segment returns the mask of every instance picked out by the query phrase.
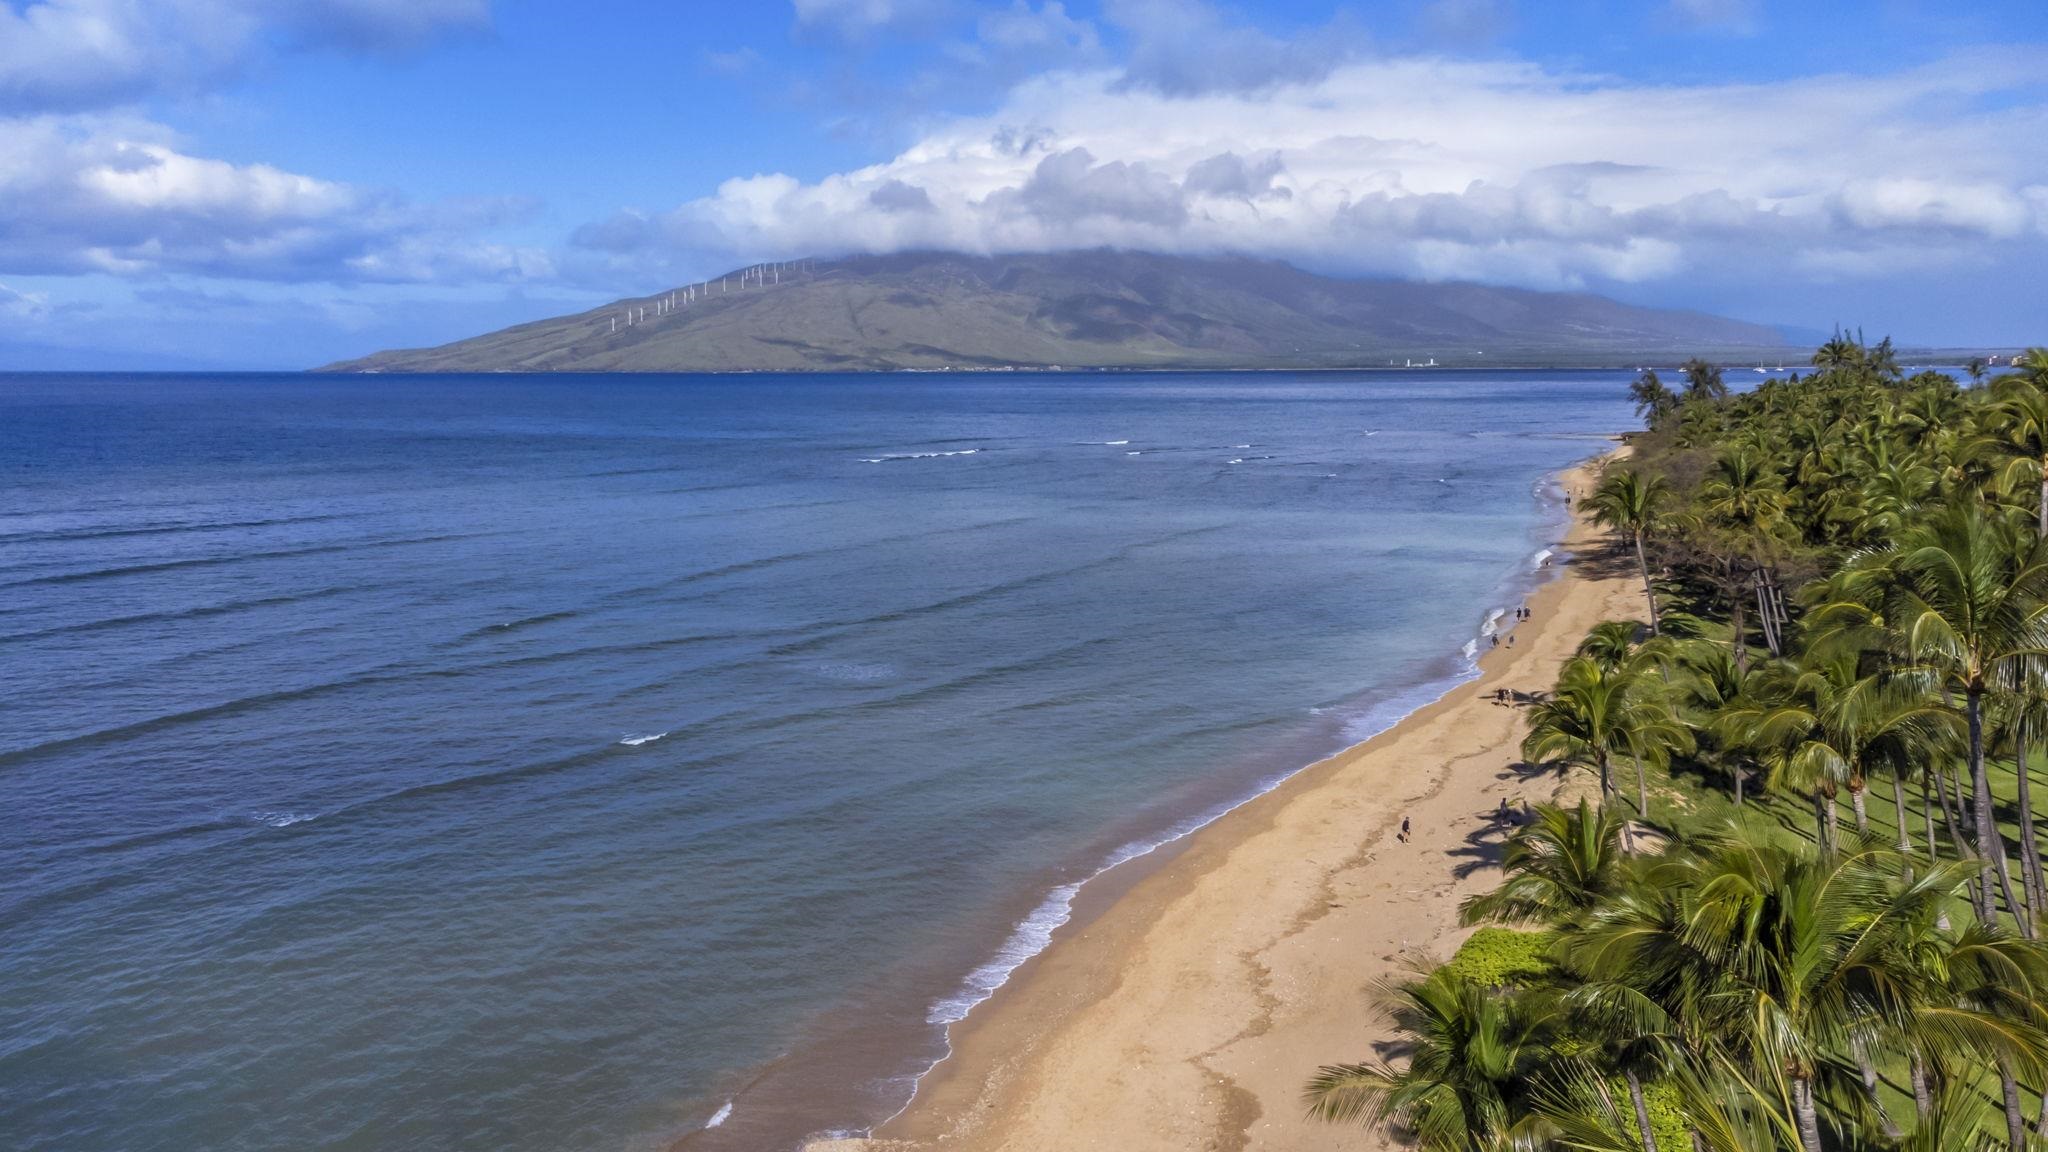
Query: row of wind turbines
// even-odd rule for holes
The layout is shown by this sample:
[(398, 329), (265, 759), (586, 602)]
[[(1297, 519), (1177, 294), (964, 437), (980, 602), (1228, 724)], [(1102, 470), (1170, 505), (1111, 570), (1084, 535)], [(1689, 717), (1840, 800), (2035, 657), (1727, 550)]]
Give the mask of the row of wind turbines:
[(750, 287), (758, 289), (779, 285), (783, 276), (808, 276), (814, 272), (813, 260), (804, 260), (756, 264), (725, 275), (714, 281), (709, 280), (681, 287), (653, 300), (652, 305), (635, 305), (609, 317), (609, 335), (649, 322), (649, 306), (653, 308), (653, 320), (677, 313), (713, 296), (744, 292)]

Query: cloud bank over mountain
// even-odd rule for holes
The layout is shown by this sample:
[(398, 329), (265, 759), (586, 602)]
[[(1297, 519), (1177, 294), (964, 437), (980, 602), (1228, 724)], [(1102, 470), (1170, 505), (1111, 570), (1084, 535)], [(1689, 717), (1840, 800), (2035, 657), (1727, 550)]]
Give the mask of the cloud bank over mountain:
[(889, 161), (805, 182), (780, 173), (729, 179), (711, 195), (656, 212), (628, 211), (578, 230), (571, 243), (619, 261), (719, 255), (948, 249), (979, 253), (1116, 246), (1189, 254), (1240, 252), (1285, 258), (1332, 270), (1555, 287), (1648, 281), (1732, 269), (1814, 277), (1881, 274), (1978, 260), (2002, 245), (2039, 245), (2048, 234), (2048, 156), (2019, 142), (2048, 138), (2048, 110), (2016, 99), (2039, 81), (2023, 56), (1989, 52), (1883, 76), (1833, 76), (1717, 86), (1646, 85), (1510, 62), (1383, 56), (1327, 66), (1275, 67), (1220, 90), (1189, 91), (1170, 67), (1149, 81), (1130, 68), (1046, 75), (1019, 86), (994, 113), (945, 121)]

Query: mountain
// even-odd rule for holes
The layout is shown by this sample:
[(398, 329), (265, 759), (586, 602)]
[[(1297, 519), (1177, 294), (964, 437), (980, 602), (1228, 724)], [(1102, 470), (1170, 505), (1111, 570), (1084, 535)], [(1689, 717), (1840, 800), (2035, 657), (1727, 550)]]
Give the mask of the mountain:
[(430, 349), (394, 350), (332, 365), (330, 371), (445, 372), (508, 371), (862, 371), (1064, 367), (1238, 369), (1376, 367), (1434, 360), (1441, 365), (1620, 365), (1699, 354), (1745, 359), (1780, 355), (1787, 345), (1775, 329), (1702, 314), (1635, 307), (1590, 294), (1541, 292), (1473, 284), (1334, 279), (1275, 262), (1098, 251), (985, 257), (930, 252), (768, 265), (767, 277), (735, 274), (675, 290), (676, 308), (665, 312), (670, 293), (619, 301), (584, 313), (534, 322)]

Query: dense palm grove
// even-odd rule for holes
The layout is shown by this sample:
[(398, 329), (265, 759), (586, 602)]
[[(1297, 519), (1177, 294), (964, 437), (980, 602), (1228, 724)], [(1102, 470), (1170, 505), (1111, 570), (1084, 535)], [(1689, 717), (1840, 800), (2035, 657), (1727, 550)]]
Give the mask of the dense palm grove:
[(1366, 1064), (1325, 1067), (1307, 1088), (1308, 1106), (1325, 1118), (1383, 1125), (1426, 1149), (1771, 1150), (2048, 1148), (2048, 890), (2034, 828), (2028, 764), (2048, 738), (2048, 353), (2038, 349), (1997, 379), (1902, 371), (1889, 346), (1838, 335), (1813, 357), (1813, 371), (1732, 396), (1713, 365), (1689, 363), (1679, 390), (1646, 372), (1633, 389), (1647, 426), (1628, 459), (1608, 465), (1589, 503), (1643, 586), (1643, 619), (1600, 625), (1530, 708), (1525, 760), (1582, 774), (1586, 800), (1532, 809), (1504, 845), (1504, 883), (1462, 910), (1480, 929), (1453, 959), (1380, 990), (1401, 1039)]

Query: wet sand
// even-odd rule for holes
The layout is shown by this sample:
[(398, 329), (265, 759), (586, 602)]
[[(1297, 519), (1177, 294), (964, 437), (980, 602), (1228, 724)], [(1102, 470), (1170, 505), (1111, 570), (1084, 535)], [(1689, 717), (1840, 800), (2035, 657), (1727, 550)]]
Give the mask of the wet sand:
[[(1376, 737), (1312, 766), (1191, 836), (1182, 852), (1055, 936), (1051, 946), (950, 1033), (953, 1055), (928, 1074), (911, 1106), (869, 1139), (813, 1142), (809, 1152), (924, 1152), (938, 1148), (1019, 1152), (1372, 1149), (1389, 1146), (1372, 1133), (1306, 1119), (1300, 1089), (1320, 1065), (1365, 1059), (1389, 1032), (1372, 1010), (1368, 988), (1420, 955), (1446, 957), (1468, 933), (1456, 924), (1459, 900), (1496, 884), (1500, 834), (1490, 819), (1499, 803), (1550, 800), (1561, 781), (1520, 764), (1524, 710), (1495, 702), (1495, 689), (1542, 692), (1594, 622), (1645, 615), (1633, 565), (1607, 555), (1601, 533), (1576, 517), (1564, 543), (1573, 557), (1527, 601), (1534, 615), (1479, 658), (1480, 675)], [(1560, 477), (1575, 501), (1592, 487), (1595, 462)], [(1409, 843), (1396, 836), (1404, 815), (1413, 823)]]

